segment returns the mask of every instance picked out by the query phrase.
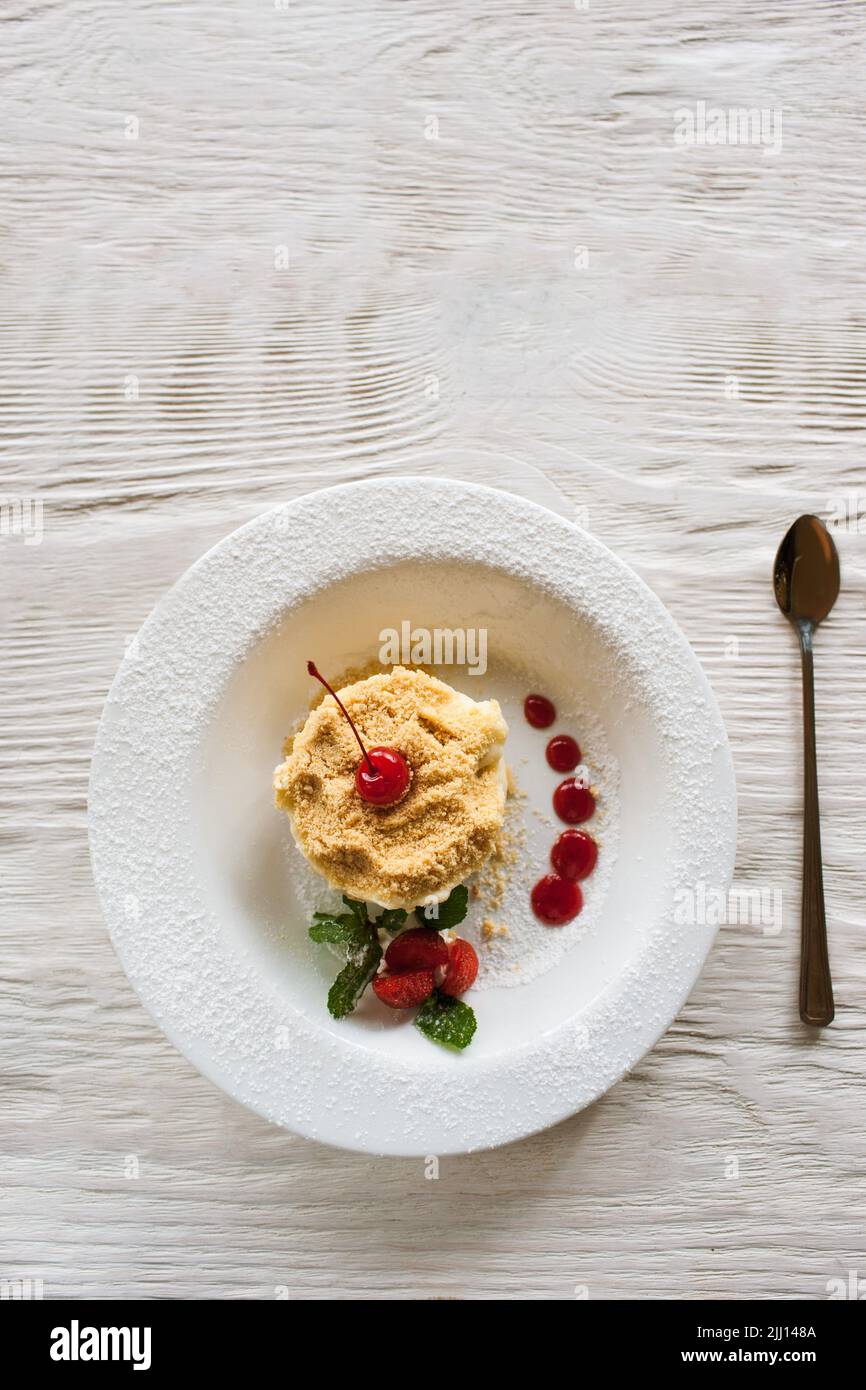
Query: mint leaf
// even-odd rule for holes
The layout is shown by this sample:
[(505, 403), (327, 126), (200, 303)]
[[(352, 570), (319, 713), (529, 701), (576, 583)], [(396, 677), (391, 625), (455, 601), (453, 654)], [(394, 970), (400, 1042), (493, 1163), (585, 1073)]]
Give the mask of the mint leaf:
[(436, 990), (421, 1006), (415, 1020), (416, 1026), (432, 1041), (456, 1050), (463, 1050), (471, 1041), (478, 1025), (472, 1008), (459, 999), (444, 995)]
[(314, 942), (321, 943), (352, 945), (364, 945), (369, 939), (369, 929), (367, 925), (361, 926), (353, 914), (343, 914), (337, 915), (318, 912), (314, 914), (314, 921), (309, 930), (309, 936)]
[(328, 994), (328, 1010), (335, 1019), (341, 1019), (353, 1011), (361, 995), (376, 973), (382, 956), (381, 946), (369, 935), (365, 945), (350, 948), (347, 964), (336, 978)]
[(349, 908), (352, 914), (361, 925), (366, 925), (368, 920), (366, 903), (362, 901), (352, 899), (343, 894), (342, 899), (343, 903)]
[(468, 889), (464, 884), (453, 889), (446, 901), (426, 908), (416, 908), (416, 916), (424, 925), (433, 926), (442, 931), (456, 927), (466, 916), (468, 909)]
[(393, 936), (401, 930), (407, 919), (406, 910), (399, 909), (386, 909), (373, 925), (378, 929), (383, 929)]

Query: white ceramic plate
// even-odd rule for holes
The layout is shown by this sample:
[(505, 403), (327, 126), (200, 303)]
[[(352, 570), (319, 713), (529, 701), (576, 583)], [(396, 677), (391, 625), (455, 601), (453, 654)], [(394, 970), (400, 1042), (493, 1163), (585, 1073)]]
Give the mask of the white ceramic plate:
[[(498, 1145), (544, 1128), (590, 1103), (638, 1061), (674, 1019), (699, 974), (716, 929), (688, 916), (697, 885), (726, 893), (733, 868), (736, 820), (734, 776), (722, 719), (703, 673), (680, 631), (644, 583), (596, 539), (543, 508), (500, 491), (440, 479), (400, 478), (344, 485), (297, 499), (241, 528), (205, 555), (159, 604), (132, 645), (109, 694), (94, 755), (89, 806), (95, 877), (115, 947), (137, 992), (167, 1035), (204, 1074), (257, 1112), (299, 1133), (351, 1149), (408, 1155), (445, 1154)], [(556, 780), (543, 765), (544, 739), (524, 726), (518, 705), (528, 685), (548, 693), (563, 708), (591, 711), (617, 775), (619, 807), (589, 931), (575, 937), (551, 968), (522, 984), (474, 993), (479, 1032), (465, 1053), (455, 1055), (431, 1044), (402, 1016), (388, 1014), (374, 999), (340, 1024), (329, 1019), (324, 999), (338, 962), (308, 940), (310, 872), (302, 868), (285, 819), (273, 809), (270, 782), (283, 738), (309, 704), (308, 656), (332, 673), (377, 654), (379, 633), (406, 619), (416, 627), (487, 628), (490, 663), (484, 693), (500, 694), (511, 724), (510, 757), (524, 767), (527, 817), (539, 820)], [(473, 677), (462, 671), (453, 682), (473, 694)]]

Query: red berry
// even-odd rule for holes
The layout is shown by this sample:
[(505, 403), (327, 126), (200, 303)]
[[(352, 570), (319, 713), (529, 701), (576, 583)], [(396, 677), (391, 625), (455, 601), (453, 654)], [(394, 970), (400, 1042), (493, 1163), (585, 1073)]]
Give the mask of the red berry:
[(567, 778), (559, 785), (554, 793), (553, 800), (554, 809), (560, 818), (570, 824), (578, 824), (587, 820), (593, 815), (595, 808), (595, 800), (590, 790), (577, 782), (575, 778)]
[(385, 963), (391, 971), (431, 970), (446, 965), (449, 957), (448, 946), (436, 929), (419, 927), (405, 931), (392, 940), (385, 953)]
[(598, 847), (593, 837), (584, 831), (570, 829), (563, 832), (558, 838), (551, 851), (551, 863), (556, 872), (564, 878), (575, 881), (585, 879), (594, 869), (597, 859)]
[(542, 921), (551, 926), (561, 926), (572, 920), (581, 910), (583, 903), (582, 893), (577, 883), (554, 874), (543, 877), (534, 887), (531, 896), (532, 910)]
[(355, 780), (356, 790), (361, 798), (372, 805), (381, 806), (390, 806), (402, 799), (408, 788), (411, 777), (409, 765), (401, 753), (395, 749), (380, 746), (371, 748), (358, 765)]
[(421, 1004), (434, 990), (434, 976), (432, 970), (417, 970), (398, 974), (379, 974), (372, 980), (372, 988), (379, 999), (389, 1007), (396, 1009), (406, 1009)]
[(581, 761), (581, 751), (575, 739), (568, 735), (558, 735), (551, 739), (547, 745), (546, 756), (548, 763), (552, 769), (558, 772), (569, 772), (574, 770)]
[(450, 943), (449, 956), (444, 979), (440, 987), (442, 993), (454, 997), (462, 995), (472, 986), (477, 976), (479, 963), (477, 955), (472, 945), (465, 939), (459, 938)]
[(549, 728), (556, 718), (556, 708), (548, 698), (538, 694), (530, 694), (524, 700), (524, 712), (528, 723), (535, 728)]

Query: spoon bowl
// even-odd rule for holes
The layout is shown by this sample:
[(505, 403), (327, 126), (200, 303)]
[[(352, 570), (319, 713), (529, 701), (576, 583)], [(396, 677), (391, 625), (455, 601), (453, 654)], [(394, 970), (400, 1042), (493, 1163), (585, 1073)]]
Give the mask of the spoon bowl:
[(815, 627), (826, 618), (834, 605), (840, 589), (840, 577), (838, 553), (833, 539), (820, 519), (812, 515), (803, 515), (791, 526), (780, 545), (775, 560), (773, 581), (776, 600), (782, 612), (794, 623), (808, 622)]

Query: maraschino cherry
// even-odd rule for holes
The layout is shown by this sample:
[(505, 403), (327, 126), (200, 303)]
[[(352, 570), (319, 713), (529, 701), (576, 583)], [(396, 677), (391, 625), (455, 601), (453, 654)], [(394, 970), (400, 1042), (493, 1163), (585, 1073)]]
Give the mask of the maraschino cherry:
[(356, 789), (361, 799), (372, 805), (383, 807), (394, 805), (403, 798), (408, 789), (412, 774), (408, 762), (398, 750), (382, 746), (373, 747), (367, 750), (350, 715), (332, 687), (319, 672), (313, 661), (307, 661), (308, 673), (320, 682), (333, 697), (349, 724), (357, 740), (363, 756), (356, 771), (355, 780)]

